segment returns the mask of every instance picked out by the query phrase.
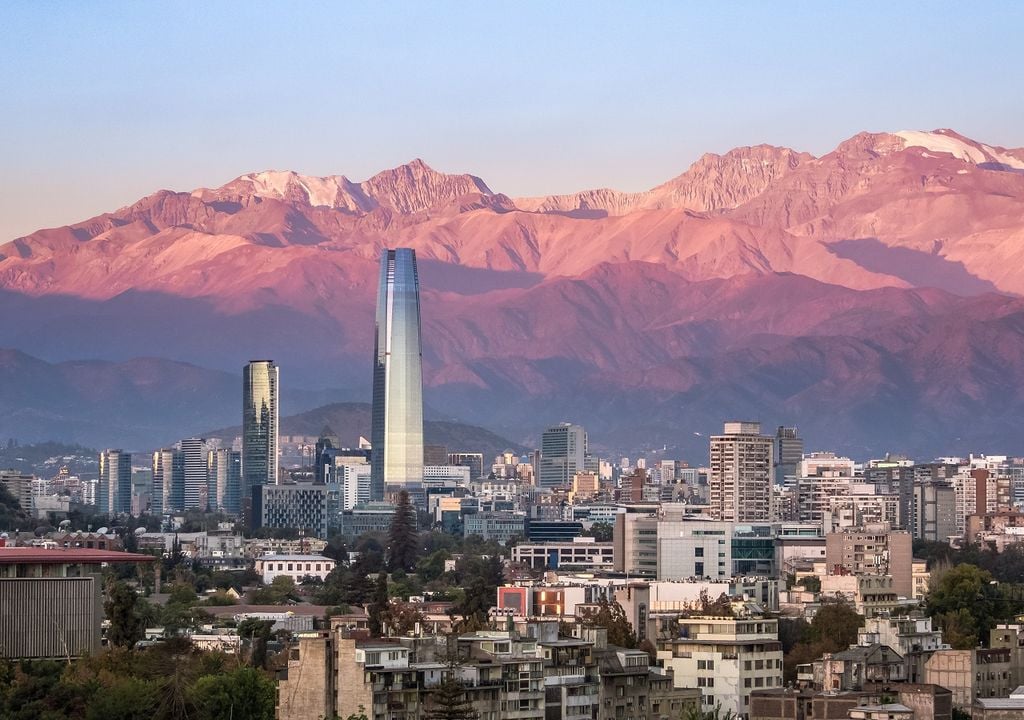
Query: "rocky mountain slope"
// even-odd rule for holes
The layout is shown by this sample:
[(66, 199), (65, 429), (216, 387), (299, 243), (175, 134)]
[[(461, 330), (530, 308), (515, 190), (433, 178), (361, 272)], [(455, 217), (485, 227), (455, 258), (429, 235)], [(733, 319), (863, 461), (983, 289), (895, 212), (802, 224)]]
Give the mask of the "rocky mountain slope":
[(377, 254), (386, 246), (416, 247), (423, 280), (427, 398), (441, 411), (526, 440), (545, 423), (570, 417), (596, 429), (595, 442), (624, 447), (643, 440), (700, 451), (693, 432), (708, 433), (730, 414), (801, 424), (812, 439), (831, 446), (883, 451), (894, 437), (905, 437), (906, 449), (935, 453), (959, 437), (1005, 443), (1018, 441), (1006, 421), (1019, 418), (1018, 355), (1024, 233), (1024, 151), (995, 147), (941, 130), (858, 134), (821, 157), (764, 144), (703, 157), (674, 179), (640, 194), (597, 189), (563, 196), (509, 199), (475, 176), (441, 174), (418, 160), (362, 181), (271, 171), (246, 174), (220, 187), (150, 195), (131, 206), (67, 227), (39, 231), (0, 246), (0, 333), (6, 344), (57, 362), (86, 356), (118, 361), (144, 354), (235, 372), (251, 356), (274, 356), (295, 387), (347, 387), (356, 398), (368, 395)]

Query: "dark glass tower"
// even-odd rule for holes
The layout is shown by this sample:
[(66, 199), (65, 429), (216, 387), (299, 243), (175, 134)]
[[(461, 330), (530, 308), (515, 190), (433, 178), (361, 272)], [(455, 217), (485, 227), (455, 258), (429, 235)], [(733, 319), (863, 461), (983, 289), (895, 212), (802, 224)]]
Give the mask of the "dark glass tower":
[(418, 485), (422, 482), (423, 466), (422, 368), (420, 302), (418, 274), (414, 250), (406, 248), (385, 251), (381, 257), (381, 269), (377, 300), (371, 439), (371, 500), (384, 499), (385, 490)]
[(256, 360), (249, 363), (243, 370), (242, 468), (243, 479), (242, 486), (243, 503), (251, 498), (253, 485), (278, 484), (278, 405), (279, 368), (270, 360)]

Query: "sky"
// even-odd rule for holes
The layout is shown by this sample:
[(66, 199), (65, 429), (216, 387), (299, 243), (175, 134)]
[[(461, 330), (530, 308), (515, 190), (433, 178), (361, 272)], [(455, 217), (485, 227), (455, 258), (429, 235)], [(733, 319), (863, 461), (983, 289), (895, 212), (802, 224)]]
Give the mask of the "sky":
[(344, 174), (355, 181), (418, 157), (442, 172), (471, 172), (510, 196), (558, 193), (597, 187), (641, 191), (679, 174), (704, 152), (724, 152), (735, 146), (769, 143), (822, 154), (856, 132), (948, 127), (989, 144), (1024, 147), (1024, 63), (1020, 39), (1024, 10), (1022, 2), (706, 2), (369, 2), (56, 2), (12, 0), (0, 6), (0, 242), (122, 207), (156, 190), (218, 186), (246, 172), (284, 168), (313, 175)]

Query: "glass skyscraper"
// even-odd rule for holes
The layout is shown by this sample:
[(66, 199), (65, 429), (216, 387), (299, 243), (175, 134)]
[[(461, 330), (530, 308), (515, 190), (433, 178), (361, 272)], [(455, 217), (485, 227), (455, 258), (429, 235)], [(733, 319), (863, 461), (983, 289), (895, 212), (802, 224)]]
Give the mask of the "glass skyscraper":
[(415, 250), (406, 248), (385, 251), (381, 257), (380, 279), (377, 296), (371, 439), (371, 500), (383, 500), (386, 490), (421, 484), (423, 475), (423, 427), (421, 325), (419, 284)]
[(255, 360), (248, 363), (243, 369), (242, 469), (243, 480), (242, 485), (243, 503), (251, 498), (253, 485), (275, 485), (278, 481), (279, 368), (271, 360)]

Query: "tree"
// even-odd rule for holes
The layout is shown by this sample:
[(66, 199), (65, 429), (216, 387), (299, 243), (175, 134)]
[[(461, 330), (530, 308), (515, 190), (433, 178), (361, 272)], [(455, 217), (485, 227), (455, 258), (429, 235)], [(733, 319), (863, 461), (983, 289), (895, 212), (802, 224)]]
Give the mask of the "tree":
[(111, 585), (105, 607), (106, 618), (110, 621), (110, 626), (107, 634), (108, 642), (113, 645), (123, 647), (132, 647), (144, 637), (145, 626), (142, 619), (137, 612), (138, 597), (135, 591), (124, 582), (116, 582)]
[(118, 679), (95, 694), (89, 701), (85, 716), (86, 720), (146, 720), (151, 717), (156, 705), (156, 689), (153, 684), (138, 678), (128, 677)]
[(1009, 615), (1009, 605), (998, 584), (993, 579), (990, 573), (970, 564), (960, 564), (940, 575), (928, 596), (927, 602), (928, 610), (944, 633), (948, 630), (952, 637), (963, 649), (973, 648), (980, 642), (987, 644), (989, 630)]
[(445, 675), (443, 680), (430, 694), (431, 704), (424, 716), (425, 720), (475, 720), (480, 716), (474, 709), (472, 703), (467, 699), (464, 684), (454, 677), (454, 668)]
[(260, 668), (266, 664), (267, 644), (270, 637), (273, 621), (248, 618), (238, 623), (237, 632), (243, 642), (248, 638), (250, 645), (250, 666)]
[(235, 720), (273, 720), (275, 714), (276, 688), (274, 683), (261, 672), (252, 668), (240, 667), (219, 675), (207, 675), (199, 678), (195, 683), (192, 690), (192, 699), (199, 711), (198, 720), (222, 720), (228, 718)]
[(461, 631), (468, 631), (472, 628), (478, 629), (486, 626), (488, 616), (490, 609), (496, 602), (496, 590), (494, 586), (490, 585), (485, 577), (478, 575), (471, 580), (469, 586), (465, 589), (462, 601), (455, 604), (450, 611), (452, 615), (459, 615), (462, 619)]
[(734, 720), (735, 716), (731, 710), (723, 711), (720, 703), (716, 703), (715, 707), (711, 710), (707, 711), (702, 710), (700, 703), (687, 706), (681, 715), (682, 720)]
[(584, 531), (583, 535), (595, 538), (596, 542), (611, 542), (613, 539), (613, 525), (603, 521), (594, 523), (588, 530)]
[(388, 583), (386, 574), (380, 573), (375, 586), (373, 601), (370, 606), (368, 612), (369, 617), (368, 619), (369, 629), (372, 636), (379, 637), (383, 635), (384, 631), (384, 624), (387, 619), (387, 615), (389, 608), (389, 600)]
[(597, 604), (597, 608), (586, 613), (581, 620), (585, 626), (606, 628), (607, 632), (607, 640), (609, 644), (627, 648), (635, 648), (637, 644), (636, 635), (621, 605), (616, 601), (609, 602), (606, 598), (602, 597)]
[(403, 490), (399, 494), (391, 526), (388, 534), (389, 550), (387, 561), (389, 570), (393, 571), (400, 569), (407, 571), (415, 570), (419, 552), (415, 509), (412, 505), (407, 491)]

